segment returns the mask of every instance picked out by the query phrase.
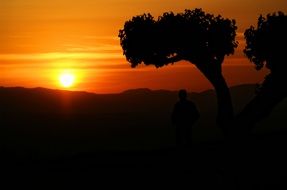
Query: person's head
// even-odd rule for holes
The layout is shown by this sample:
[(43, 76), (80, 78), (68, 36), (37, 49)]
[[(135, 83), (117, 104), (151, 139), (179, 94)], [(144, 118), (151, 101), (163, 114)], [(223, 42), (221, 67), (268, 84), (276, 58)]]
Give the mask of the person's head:
[(185, 89), (181, 89), (181, 91), (180, 89), (178, 95), (180, 100), (186, 100), (187, 98), (187, 91)]

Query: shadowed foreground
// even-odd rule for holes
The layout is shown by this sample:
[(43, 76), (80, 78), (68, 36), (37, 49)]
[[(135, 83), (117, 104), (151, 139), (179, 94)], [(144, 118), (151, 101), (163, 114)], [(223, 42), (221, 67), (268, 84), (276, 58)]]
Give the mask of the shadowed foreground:
[(268, 189), (285, 185), (286, 181), (287, 157), (285, 153), (287, 142), (287, 133), (279, 134), (274, 133), (269, 135), (251, 136), (238, 144), (228, 144), (222, 141), (210, 143), (203, 143), (195, 145), (192, 149), (188, 149), (180, 151), (173, 148), (155, 150), (137, 151), (101, 151), (90, 153), (79, 153), (72, 156), (64, 156), (51, 159), (47, 159), (28, 158), (19, 160), (16, 156), (4, 152), (4, 162), (2, 162), (2, 169), (9, 171), (59, 172), (90, 172), (94, 174), (105, 175), (119, 175), (125, 172), (132, 172), (133, 175), (144, 174), (148, 176), (161, 174), (172, 176), (182, 175), (184, 171), (189, 178), (191, 186), (211, 187), (249, 189)]

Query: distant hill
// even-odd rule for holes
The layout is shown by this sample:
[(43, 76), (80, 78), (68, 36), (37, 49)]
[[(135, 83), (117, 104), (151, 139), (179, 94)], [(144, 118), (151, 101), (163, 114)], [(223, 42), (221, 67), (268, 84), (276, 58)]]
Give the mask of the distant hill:
[[(44, 113), (66, 113), (78, 113), (82, 114), (89, 113), (100, 113), (131, 112), (139, 112), (157, 110), (169, 111), (169, 110), (177, 100), (177, 92), (165, 90), (152, 90), (144, 88), (127, 90), (118, 94), (97, 94), (85, 92), (54, 90), (42, 88), (36, 88), (8, 87), (10, 88), (0, 87), (0, 103), (2, 111), (9, 113), (9, 112), (14, 113), (16, 112), (21, 113), (35, 113), (39, 114)], [(199, 93), (190, 93), (189, 96), (193, 100), (205, 111), (210, 109), (212, 112), (216, 105), (215, 94), (213, 90), (209, 90)], [(255, 85), (243, 85), (231, 87), (231, 92), (234, 99), (234, 103), (240, 107), (240, 106), (248, 101), (253, 96), (255, 89)]]
[[(170, 115), (174, 104), (177, 100), (177, 91), (141, 89), (136, 89), (128, 90), (118, 94), (97, 94), (85, 92), (79, 92), (47, 89), (43, 88), (33, 88), (31, 89), (19, 87), (9, 88), (0, 86), (0, 143), (11, 152), (15, 146), (18, 151), (24, 151), (43, 150), (45, 154), (50, 151), (54, 154), (66, 152), (73, 152), (98, 149), (149, 149), (174, 146), (174, 134), (170, 120)], [(216, 127), (215, 123), (217, 103), (215, 93), (212, 89), (198, 93), (190, 93), (188, 97), (195, 102), (201, 114), (201, 118), (193, 130), (193, 138), (194, 142), (199, 142), (217, 140), (222, 138), (221, 130)], [(286, 128), (287, 124), (286, 118), (287, 102), (285, 101), (272, 112), (270, 117), (259, 124), (258, 129), (267, 131), (271, 129), (282, 129)], [(230, 87), (233, 100), (235, 111), (238, 112), (251, 100), (254, 95), (256, 85), (251, 84)]]

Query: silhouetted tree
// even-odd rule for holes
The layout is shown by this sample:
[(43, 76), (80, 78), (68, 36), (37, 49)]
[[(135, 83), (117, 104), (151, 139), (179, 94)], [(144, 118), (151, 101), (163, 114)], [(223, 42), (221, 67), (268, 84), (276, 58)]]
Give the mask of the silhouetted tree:
[(269, 115), (273, 108), (287, 96), (287, 85), (286, 87), (287, 77), (286, 73), (287, 71), (286, 57), (287, 49), (287, 15), (279, 11), (278, 13), (268, 14), (266, 18), (261, 15), (258, 19), (257, 28), (252, 26), (245, 31), (246, 46), (244, 52), (251, 62), (255, 64), (257, 70), (262, 69), (265, 65), (270, 71), (263, 82), (255, 97), (244, 109), (238, 116), (238, 121), (245, 124), (243, 126), (252, 127), (257, 122)]
[(146, 65), (153, 65), (157, 68), (183, 60), (187, 61), (195, 65), (206, 77), (214, 87), (217, 94), (218, 110), (217, 123), (224, 128), (228, 122), (233, 119), (233, 109), (229, 89), (222, 74), (221, 67), (225, 56), (233, 54), (237, 44), (235, 40), (237, 26), (236, 28), (235, 20), (226, 19), (221, 16), (215, 16), (211, 14), (207, 14), (199, 8), (192, 10), (185, 10), (185, 12), (177, 14), (170, 12), (165, 13), (156, 20), (149, 14), (145, 14), (137, 16), (126, 22), (123, 29), (119, 31), (120, 42), (125, 56), (133, 68), (142, 63)]

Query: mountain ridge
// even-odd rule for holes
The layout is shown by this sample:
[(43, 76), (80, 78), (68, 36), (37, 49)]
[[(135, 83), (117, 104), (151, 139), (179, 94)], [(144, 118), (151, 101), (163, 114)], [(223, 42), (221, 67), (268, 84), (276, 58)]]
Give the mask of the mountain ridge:
[[(52, 91), (56, 92), (73, 93), (81, 93), (97, 95), (109, 95), (128, 94), (133, 94), (148, 93), (152, 93), (157, 92), (155, 93), (164, 92), (173, 93), (178, 92), (177, 90), (157, 89), (152, 89), (143, 87), (141, 88), (133, 88), (124, 90), (120, 92), (114, 93), (99, 93), (86, 91), (68, 90), (60, 89), (56, 89), (41, 87), (35, 87), (29, 88), (25, 87), (17, 86), (10, 87), (0, 86), (0, 92), (4, 90), (22, 90), (41, 91)], [(231, 89), (243, 87), (248, 86), (256, 86), (256, 84), (249, 83), (245, 84), (241, 84), (228, 87)], [(199, 92), (189, 91), (187, 92), (190, 94), (199, 94), (212, 92), (215, 90), (211, 89), (207, 89)]]
[[(30, 89), (19, 87), (0, 87), (0, 139), (11, 151), (16, 146), (18, 151), (34, 149), (38, 151), (43, 148), (42, 154), (52, 154), (49, 147), (53, 147), (53, 154), (68, 154), (85, 150), (92, 151), (100, 149), (107, 149), (120, 150), (127, 149), (131, 150), (144, 149), (159, 149), (165, 147), (169, 147), (174, 145), (171, 121), (170, 118), (173, 107), (178, 98), (176, 91), (138, 89), (118, 94), (98, 94), (83, 92), (66, 91), (41, 88), (36, 88)], [(194, 101), (198, 108), (201, 116), (199, 120), (193, 128), (193, 138), (194, 142), (200, 142), (215, 141), (222, 138), (222, 132), (216, 125), (217, 104), (216, 95), (213, 90), (209, 90), (199, 93), (189, 93), (189, 98)], [(235, 111), (237, 114), (253, 97), (257, 86), (253, 84), (248, 84), (231, 87), (230, 89)], [(265, 129), (269, 131), (277, 128), (285, 130), (287, 125), (286, 116), (287, 101), (285, 101), (272, 112), (271, 116), (259, 124), (260, 128)]]
[[(37, 88), (9, 87), (0, 87), (0, 104), (4, 110), (4, 112), (38, 113), (61, 113), (61, 111), (65, 112), (82, 114), (99, 113), (114, 113), (137, 112), (146, 112), (157, 111), (158, 113), (170, 111), (173, 105), (178, 99), (177, 91), (161, 90), (152, 90), (145, 88), (131, 89), (118, 94), (97, 94), (88, 92), (80, 91), (54, 90), (55, 89)], [(198, 105), (200, 110), (204, 112), (212, 112), (216, 113), (216, 98), (214, 90), (208, 90), (198, 93), (190, 92), (188, 97)], [(230, 88), (236, 107), (240, 106), (252, 98), (255, 90), (255, 85), (251, 84), (247, 84)]]

